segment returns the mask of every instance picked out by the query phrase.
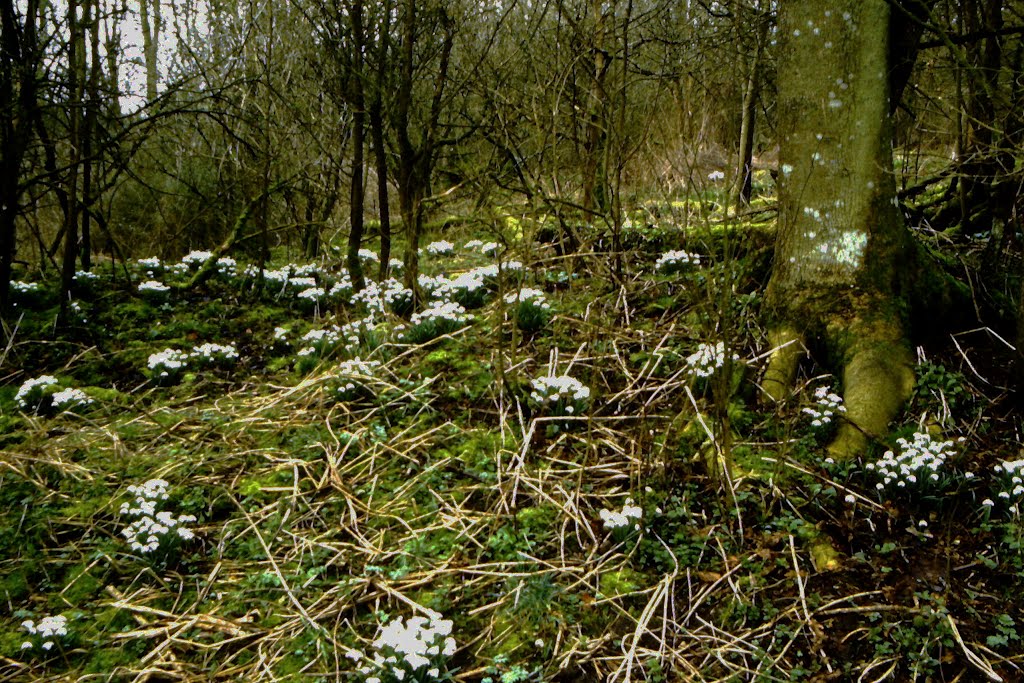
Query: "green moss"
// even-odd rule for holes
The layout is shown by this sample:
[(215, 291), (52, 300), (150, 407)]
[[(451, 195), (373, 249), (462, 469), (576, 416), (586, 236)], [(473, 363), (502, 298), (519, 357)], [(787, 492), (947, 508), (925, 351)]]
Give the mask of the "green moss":
[(615, 597), (634, 592), (647, 585), (648, 581), (646, 576), (629, 568), (625, 568), (620, 570), (603, 572), (600, 577), (599, 583), (600, 593), (606, 597)]
[(78, 565), (68, 570), (64, 588), (60, 593), (62, 598), (74, 606), (80, 606), (99, 595), (105, 584), (94, 574), (97, 570), (86, 565)]

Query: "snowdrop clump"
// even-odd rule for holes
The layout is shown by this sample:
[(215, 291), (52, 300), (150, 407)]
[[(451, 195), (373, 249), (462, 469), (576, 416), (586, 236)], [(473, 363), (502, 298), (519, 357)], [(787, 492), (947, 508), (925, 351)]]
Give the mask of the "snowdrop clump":
[(910, 488), (920, 490), (941, 488), (943, 472), (943, 467), (948, 459), (954, 455), (954, 441), (935, 442), (928, 433), (919, 432), (914, 434), (912, 443), (903, 438), (896, 439), (901, 449), (898, 455), (893, 450), (887, 451), (878, 461), (866, 464), (865, 468), (876, 473), (882, 480), (875, 484), (878, 491), (883, 492), (892, 485), (899, 489)]
[(73, 280), (76, 285), (87, 285), (96, 281), (99, 280), (99, 275), (90, 271), (77, 270), (73, 276)]
[(358, 398), (367, 391), (367, 381), (373, 379), (375, 371), (381, 365), (379, 361), (366, 360), (356, 357), (340, 362), (337, 368), (338, 383), (335, 390), (337, 397), (341, 400), (353, 400)]
[(700, 256), (697, 254), (692, 254), (682, 250), (672, 250), (661, 255), (655, 264), (655, 270), (667, 274), (674, 274), (686, 271), (691, 267), (700, 266)]
[(67, 618), (61, 615), (43, 617), (37, 622), (30, 620), (23, 621), (20, 626), (28, 633), (31, 638), (22, 642), (20, 649), (24, 651), (38, 648), (45, 651), (49, 651), (58, 643), (60, 638), (66, 638), (69, 634), (67, 627), (68, 622)]
[(815, 402), (813, 406), (803, 408), (802, 412), (811, 417), (811, 426), (817, 428), (824, 427), (831, 423), (836, 414), (846, 412), (842, 397), (831, 391), (829, 387), (820, 387), (814, 391)]
[(554, 415), (569, 416), (580, 413), (585, 409), (591, 394), (590, 389), (584, 385), (577, 379), (567, 375), (559, 376), (546, 376), (535, 378), (532, 382), (531, 400), (541, 409)]
[(239, 357), (238, 351), (234, 345), (224, 345), (213, 343), (206, 343), (194, 347), (188, 358), (196, 360), (198, 365), (207, 367), (232, 365)]
[(467, 313), (465, 307), (454, 301), (432, 301), (427, 308), (411, 316), (409, 328), (405, 330), (401, 337), (405, 341), (416, 344), (427, 342), (445, 334), (454, 332), (473, 319), (472, 315)]
[(77, 388), (67, 388), (54, 392), (50, 397), (53, 408), (61, 410), (72, 410), (76, 408), (87, 406), (93, 403), (93, 399), (88, 396), (85, 392)]
[(20, 294), (34, 294), (39, 292), (41, 288), (39, 284), (35, 282), (13, 281), (10, 284), (10, 289), (13, 293)]
[(319, 313), (321, 304), (325, 302), (328, 296), (327, 291), (321, 287), (310, 287), (301, 291), (296, 295), (296, 299), (301, 306)]
[(434, 296), (441, 299), (450, 299), (458, 303), (467, 309), (479, 308), (485, 303), (488, 291), (482, 274), (475, 269), (461, 274), (454, 278), (438, 283), (438, 287), (434, 291)]
[(134, 496), (134, 501), (121, 503), (120, 514), (136, 518), (121, 533), (129, 541), (132, 551), (137, 551), (145, 555), (154, 553), (162, 547), (168, 549), (179, 542), (191, 540), (195, 537), (195, 533), (184, 525), (197, 520), (193, 515), (181, 515), (176, 517), (173, 513), (160, 509), (164, 501), (169, 500), (169, 483), (162, 479), (150, 479), (140, 486), (130, 485), (127, 491)]
[(344, 342), (346, 350), (351, 352), (362, 346), (371, 350), (380, 344), (376, 334), (379, 326), (372, 313), (367, 316), (344, 324), (339, 331), (340, 337)]
[(627, 498), (621, 511), (616, 511), (603, 509), (598, 513), (604, 524), (605, 529), (612, 531), (626, 529), (640, 530), (640, 526), (639, 522), (642, 517), (642, 509), (638, 506), (634, 505), (632, 498)]
[(451, 636), (453, 621), (442, 619), (439, 613), (431, 613), (428, 617), (413, 617), (404, 622), (402, 616), (381, 626), (375, 639), (372, 643), (373, 651), (372, 658), (354, 650), (348, 653), (347, 657), (365, 663), (357, 669), (365, 676), (365, 683), (391, 683), (395, 681), (425, 681), (440, 680), (447, 675), (446, 660), (456, 652), (456, 640)]
[(143, 295), (152, 298), (161, 298), (169, 292), (171, 288), (167, 285), (158, 281), (152, 280), (141, 282), (138, 286), (138, 292)]
[(339, 345), (341, 338), (338, 327), (332, 327), (324, 329), (314, 329), (309, 331), (302, 336), (301, 340), (305, 345), (299, 350), (297, 355), (300, 357), (324, 356), (332, 351)]
[[(993, 470), (996, 476), (999, 490), (996, 497), (1000, 505), (1005, 505), (1012, 514), (1019, 514), (1019, 502), (1024, 498), (1024, 459), (1009, 461), (1004, 461), (993, 466)], [(995, 502), (991, 499), (986, 499), (982, 504), (989, 508), (995, 507)]]
[(434, 256), (441, 256), (450, 255), (454, 252), (455, 246), (451, 241), (441, 240), (430, 243), (426, 247), (427, 253)]
[(216, 269), (218, 274), (224, 277), (232, 277), (236, 275), (237, 269), (237, 261), (230, 257), (222, 257), (217, 259), (216, 264)]
[[(686, 362), (698, 377), (703, 378), (711, 377), (719, 368), (723, 367), (727, 356), (724, 342), (717, 342), (716, 344), (700, 343), (696, 352), (687, 357)], [(739, 360), (739, 355), (733, 354), (731, 360)]]
[(411, 306), (413, 299), (413, 292), (404, 286), (401, 281), (394, 278), (390, 278), (382, 283), (367, 282), (364, 289), (352, 295), (349, 302), (355, 305), (363, 305), (370, 313), (382, 313), (388, 309), (398, 312)]
[(161, 381), (172, 381), (180, 377), (188, 365), (189, 354), (177, 349), (169, 348), (149, 356), (147, 362), (147, 366), (151, 377)]
[(709, 173), (708, 176), (708, 181), (715, 182), (719, 181), (724, 180), (725, 176), (724, 172), (717, 170)]
[(466, 250), (471, 250), (478, 249), (483, 246), (484, 243), (481, 240), (476, 239), (470, 240), (465, 243), (464, 248)]
[(515, 292), (509, 293), (504, 298), (505, 304), (514, 307), (514, 318), (519, 328), (528, 332), (534, 332), (544, 327), (550, 319), (551, 307), (543, 291), (533, 288), (523, 288)]
[(19, 388), (15, 396), (15, 401), (19, 408), (23, 410), (29, 409), (36, 410), (41, 406), (43, 400), (54, 393), (58, 384), (58, 380), (54, 377), (49, 375), (44, 375), (39, 377), (30, 379), (24, 382)]
[(371, 250), (363, 248), (358, 250), (358, 256), (361, 261), (379, 262), (379, 257), (376, 253)]
[(136, 264), (140, 271), (145, 271), (150, 278), (163, 271), (163, 264), (159, 258), (155, 257), (149, 257), (136, 260)]
[(200, 251), (196, 250), (189, 253), (182, 257), (180, 263), (188, 267), (188, 269), (193, 270), (197, 269), (213, 256), (212, 252), (208, 251)]

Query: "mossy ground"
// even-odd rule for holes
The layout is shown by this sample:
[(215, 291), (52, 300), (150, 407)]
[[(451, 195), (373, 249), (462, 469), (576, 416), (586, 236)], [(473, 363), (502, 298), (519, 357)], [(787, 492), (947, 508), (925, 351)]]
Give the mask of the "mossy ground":
[[(739, 250), (744, 227), (681, 230), (661, 227), (655, 213), (707, 209), (699, 202), (637, 214), (621, 281), (611, 284), (608, 254), (596, 250), (565, 259), (522, 239), (538, 227), (517, 219), (506, 257), (525, 261), (525, 284), (546, 289), (555, 315), (544, 330), (524, 335), (502, 316), (500, 291), (462, 331), (416, 347), (392, 339), (365, 353), (384, 362), (363, 396), (350, 402), (334, 399), (338, 353), (299, 374), (291, 349), (273, 340), (278, 325), (300, 332), (352, 317), (344, 306), (317, 319), (283, 299), (261, 297), (220, 280), (157, 305), (138, 299), (109, 276), (85, 305), (87, 320), (53, 337), (53, 307), (27, 309), (4, 356), (0, 406), (0, 652), (0, 680), (359, 680), (345, 651), (367, 650), (381, 620), (430, 608), (454, 620), (459, 649), (448, 665), (457, 681), (511, 676), (518, 680), (755, 680), (950, 679), (980, 675), (980, 661), (1010, 680), (1020, 674), (1024, 542), (1019, 524), (982, 512), (986, 471), (1000, 459), (1016, 457), (1015, 418), (1004, 395), (989, 400), (974, 381), (935, 362), (923, 365), (901, 436), (924, 414), (948, 434), (968, 437), (959, 466), (980, 474), (932, 499), (880, 498), (862, 460), (831, 466), (823, 460), (827, 434), (813, 433), (800, 411), (811, 388), (832, 380), (801, 370), (802, 390), (773, 410), (759, 408), (757, 381), (769, 348), (757, 320), (765, 249)], [(197, 517), (195, 538), (172, 553), (138, 557), (120, 535), (126, 487), (157, 476), (172, 483), (171, 508)], [(206, 342), (236, 343), (241, 357), (235, 368), (192, 372), (175, 385), (159, 386), (143, 371), (150, 352)], [(19, 412), (13, 397), (22, 381), (46, 373), (86, 390), (96, 403), (86, 412), (39, 416)], [(552, 420), (527, 400), (533, 376), (570, 373), (592, 390), (587, 414)], [(725, 338), (741, 360), (725, 380), (696, 380), (685, 361), (699, 343)], [(64, 613), (72, 636), (48, 653), (21, 651), (23, 619)], [(651, 273), (660, 251), (682, 248), (704, 254), (707, 266), (671, 278)], [(620, 509), (628, 495), (643, 508), (642, 529), (614, 535), (603, 527), (598, 512)], [(428, 272), (452, 272), (490, 260), (463, 252), (454, 257), (423, 259)], [(701, 455), (710, 452), (729, 459), (728, 476), (711, 476)], [(816, 554), (822, 539), (837, 552), (833, 569)]]

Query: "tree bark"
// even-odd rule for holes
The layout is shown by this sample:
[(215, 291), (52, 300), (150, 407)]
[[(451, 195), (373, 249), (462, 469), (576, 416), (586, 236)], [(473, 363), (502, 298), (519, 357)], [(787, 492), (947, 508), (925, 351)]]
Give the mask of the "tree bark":
[(364, 91), (363, 54), (365, 39), (363, 25), (363, 0), (355, 0), (348, 6), (352, 32), (352, 72), (348, 75), (351, 90), (350, 99), (353, 109), (352, 172), (350, 192), (350, 232), (348, 241), (347, 264), (354, 291), (359, 292), (365, 287), (365, 279), (359, 253), (362, 242), (364, 223), (364, 184), (363, 180), (366, 119)]
[(22, 190), (22, 166), (31, 136), (32, 125), (37, 112), (37, 68), (41, 55), (37, 42), (38, 1), (30, 0), (26, 3), (19, 23), (15, 0), (3, 0), (0, 4), (0, 314), (7, 311), (13, 263), (17, 245), (17, 224), (21, 209)]
[(863, 452), (870, 440), (883, 436), (913, 388), (913, 357), (908, 344), (903, 262), (914, 252), (897, 206), (892, 163), (890, 98), (889, 4), (888, 0), (791, 0), (780, 7), (779, 124), (780, 132), (779, 231), (767, 299), (772, 316), (770, 338), (774, 349), (762, 386), (768, 396), (778, 401), (789, 397), (802, 344), (811, 339), (821, 341), (841, 371), (847, 416), (829, 450), (834, 457), (848, 457)]

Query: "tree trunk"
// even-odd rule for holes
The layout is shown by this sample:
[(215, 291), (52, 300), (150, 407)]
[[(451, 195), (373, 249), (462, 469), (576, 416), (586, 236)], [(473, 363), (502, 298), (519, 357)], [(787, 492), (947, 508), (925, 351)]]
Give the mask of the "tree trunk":
[(888, 41), (890, 8), (888, 0), (790, 0), (781, 4), (779, 21), (780, 215), (774, 265), (766, 296), (771, 316), (770, 340), (774, 349), (762, 386), (769, 397), (778, 401), (788, 397), (803, 343), (810, 338), (824, 343), (828, 356), (840, 367), (847, 414), (829, 451), (835, 457), (849, 457), (864, 451), (870, 439), (883, 436), (913, 388), (913, 359), (907, 339), (902, 264), (913, 252), (897, 206), (892, 163)]
[(375, 158), (379, 217), (380, 255), (379, 278), (382, 282), (388, 278), (390, 271), (391, 243), (391, 233), (388, 182), (388, 167), (386, 151), (384, 144), (383, 93), (386, 84), (390, 29), (391, 3), (385, 2), (382, 12), (383, 25), (378, 37), (377, 64), (376, 76), (373, 85), (373, 93), (369, 109), (369, 123)]
[(355, 0), (348, 6), (352, 30), (352, 72), (348, 75), (351, 89), (350, 100), (353, 108), (352, 173), (350, 193), (350, 232), (348, 241), (347, 264), (354, 291), (359, 292), (365, 287), (365, 280), (359, 254), (362, 242), (364, 223), (364, 184), (363, 180), (366, 118), (364, 99), (363, 53), (365, 40), (363, 28), (362, 0)]
[(747, 79), (744, 89), (742, 105), (739, 162), (736, 201), (736, 206), (748, 206), (751, 198), (753, 171), (753, 153), (755, 137), (756, 109), (760, 91), (762, 51), (767, 38), (769, 23), (766, 17), (758, 15), (759, 24), (755, 38), (755, 43), (747, 70)]
[(61, 274), (60, 303), (59, 321), (66, 324), (69, 308), (69, 297), (72, 287), (78, 251), (78, 220), (81, 197), (78, 188), (79, 167), (81, 159), (82, 115), (82, 86), (85, 79), (85, 67), (83, 23), (87, 23), (89, 6), (85, 5), (86, 14), (80, 24), (77, 14), (78, 0), (69, 0), (67, 11), (69, 37), (68, 48), (68, 111), (69, 125), (68, 144), (70, 149), (66, 184), (69, 201), (69, 210), (65, 220), (64, 245)]
[[(159, 40), (161, 25), (160, 0), (141, 0), (139, 4), (141, 26), (143, 37), (143, 51), (146, 74), (146, 98), (148, 104), (156, 100), (158, 92), (158, 58)], [(150, 2), (153, 6), (150, 12)]]
[(7, 310), (13, 265), (17, 244), (17, 223), (21, 208), (22, 183), (21, 179), (22, 165), (31, 135), (32, 123), (38, 111), (36, 100), (37, 96), (36, 68), (41, 57), (37, 44), (37, 31), (38, 1), (30, 0), (24, 6), (23, 23), (19, 25), (14, 0), (1, 0), (0, 5), (0, 315)]

